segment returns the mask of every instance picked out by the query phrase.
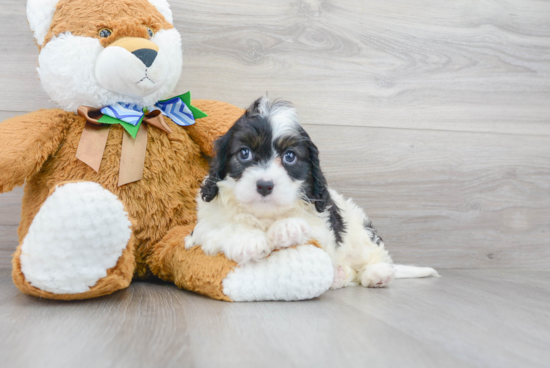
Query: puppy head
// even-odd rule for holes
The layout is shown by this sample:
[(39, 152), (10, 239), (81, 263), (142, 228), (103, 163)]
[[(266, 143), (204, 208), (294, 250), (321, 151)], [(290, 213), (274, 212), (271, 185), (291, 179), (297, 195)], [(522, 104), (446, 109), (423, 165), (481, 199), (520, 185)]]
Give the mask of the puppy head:
[(296, 112), (290, 103), (282, 101), (271, 101), (265, 97), (257, 100), (223, 137), (217, 140), (215, 144), (216, 154), (211, 164), (209, 176), (203, 186), (201, 193), (202, 199), (207, 202), (211, 201), (221, 192), (228, 191), (238, 202), (241, 207), (255, 213), (275, 213), (284, 211), (295, 206), (296, 202), (302, 200), (314, 203), (318, 212), (324, 211), (330, 200), (326, 182), (321, 170), (318, 151), (309, 136), (299, 124)]
[(27, 7), (28, 20), (40, 49), (38, 72), (44, 89), (59, 106), (68, 111), (75, 111), (81, 105), (99, 108), (119, 102), (150, 106), (169, 95), (178, 81), (182, 66), (181, 37), (172, 25), (172, 15), (167, 0), (28, 0)]

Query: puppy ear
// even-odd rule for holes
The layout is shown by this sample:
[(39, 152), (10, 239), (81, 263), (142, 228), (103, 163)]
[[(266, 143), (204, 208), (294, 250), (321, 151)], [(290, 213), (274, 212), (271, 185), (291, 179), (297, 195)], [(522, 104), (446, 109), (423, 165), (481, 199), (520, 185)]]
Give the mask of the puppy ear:
[(231, 136), (231, 130), (218, 139), (214, 143), (214, 150), (215, 154), (212, 160), (211, 159), (209, 174), (201, 189), (201, 198), (206, 202), (211, 202), (218, 194), (219, 190), (217, 183), (225, 178), (227, 172), (226, 167), (229, 154), (229, 147)]
[(59, 0), (28, 0), (27, 5), (27, 18), (31, 29), (38, 44), (38, 45), (43, 46), (45, 38), (50, 28)]
[(260, 108), (261, 105), (266, 103), (267, 97), (260, 97), (251, 104), (246, 111), (245, 114), (246, 117), (252, 117), (261, 113)]
[(307, 133), (303, 130), (302, 134), (307, 144), (311, 169), (311, 180), (309, 193), (307, 193), (308, 199), (315, 204), (316, 210), (320, 213), (324, 211), (331, 202), (331, 198), (328, 189), (327, 183), (321, 169), (318, 149), (312, 141)]

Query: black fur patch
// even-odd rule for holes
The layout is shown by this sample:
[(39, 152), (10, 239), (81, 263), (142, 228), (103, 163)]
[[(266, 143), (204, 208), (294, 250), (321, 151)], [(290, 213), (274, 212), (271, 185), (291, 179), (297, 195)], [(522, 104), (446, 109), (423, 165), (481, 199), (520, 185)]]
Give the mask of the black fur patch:
[(309, 168), (308, 179), (304, 184), (304, 191), (306, 194), (307, 200), (313, 203), (319, 213), (329, 210), (329, 217), (330, 227), (334, 234), (337, 245), (343, 241), (343, 236), (346, 232), (346, 225), (341, 214), (341, 210), (333, 201), (329, 192), (327, 182), (321, 168), (318, 149), (311, 139), (307, 132), (300, 127), (300, 132), (301, 140), (306, 149), (308, 158)]
[(379, 246), (384, 244), (383, 240), (379, 235), (378, 237), (377, 231), (373, 226), (372, 222), (370, 219), (366, 219), (363, 224), (363, 226), (368, 233), (370, 238), (373, 243), (378, 245)]
[(296, 164), (288, 165), (283, 162), (283, 166), (290, 177), (294, 180), (307, 181), (310, 173), (309, 154), (306, 143), (305, 143), (300, 135), (281, 138), (274, 142), (274, 147), (279, 157), (282, 159), (286, 153), (290, 151), (294, 152), (297, 158)]
[(340, 208), (334, 204), (332, 204), (329, 209), (329, 213), (330, 229), (334, 232), (337, 245), (339, 245), (343, 240), (343, 236), (346, 231), (346, 225), (341, 214)]

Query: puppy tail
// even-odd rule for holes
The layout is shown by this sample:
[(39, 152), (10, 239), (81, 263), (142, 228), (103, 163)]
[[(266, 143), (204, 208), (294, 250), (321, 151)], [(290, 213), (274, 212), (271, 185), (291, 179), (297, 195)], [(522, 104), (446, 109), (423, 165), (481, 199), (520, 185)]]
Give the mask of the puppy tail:
[(415, 278), (432, 277), (430, 276), (436, 277), (440, 277), (438, 273), (435, 269), (428, 267), (421, 267), (405, 265), (398, 265), (394, 265), (396, 272), (396, 278)]

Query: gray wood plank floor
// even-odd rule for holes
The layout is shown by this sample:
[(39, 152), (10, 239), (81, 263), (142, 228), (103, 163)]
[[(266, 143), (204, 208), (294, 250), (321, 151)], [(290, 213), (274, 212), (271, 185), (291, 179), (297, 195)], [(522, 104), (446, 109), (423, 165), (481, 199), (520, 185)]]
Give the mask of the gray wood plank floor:
[(3, 367), (135, 367), (471, 367), (547, 367), (550, 360), (550, 271), (502, 270), (444, 270), (440, 279), (397, 280), (389, 289), (367, 289), (359, 287), (330, 291), (316, 300), (292, 303), (226, 303), (212, 300), (166, 285), (135, 283), (128, 289), (96, 300), (66, 303), (42, 300), (20, 294), (12, 284), (7, 271), (0, 271), (0, 358)]
[[(130, 288), (107, 297), (81, 302), (65, 303), (36, 299), (20, 294), (9, 278), (10, 256), (16, 247), (22, 189), (0, 195), (0, 367), (10, 367), (313, 367), (549, 367), (550, 357), (550, 103), (550, 2), (535, 0), (440, 1), (434, 0), (351, 0), (347, 1), (289, 0), (186, 1), (171, 0), (175, 24), (184, 37), (184, 70), (176, 92), (192, 91), (195, 98), (219, 99), (244, 107), (264, 92), (295, 102), (303, 122), (320, 148), (324, 167), (332, 187), (356, 199), (372, 218), (397, 262), (437, 266), (443, 275), (441, 279), (398, 280), (387, 290), (355, 288), (328, 292), (320, 298), (309, 302), (232, 304), (210, 300), (168, 285), (133, 283)], [(0, 22), (5, 26), (0, 38), (0, 121), (41, 108), (55, 107), (42, 89), (35, 70), (38, 53), (25, 17), (25, 0), (0, 0)], [(457, 267), (486, 269), (453, 270)]]

